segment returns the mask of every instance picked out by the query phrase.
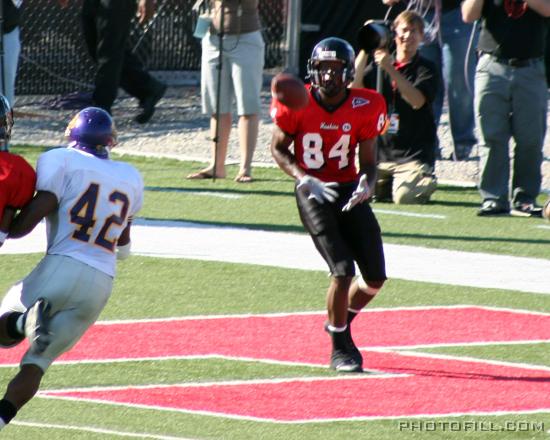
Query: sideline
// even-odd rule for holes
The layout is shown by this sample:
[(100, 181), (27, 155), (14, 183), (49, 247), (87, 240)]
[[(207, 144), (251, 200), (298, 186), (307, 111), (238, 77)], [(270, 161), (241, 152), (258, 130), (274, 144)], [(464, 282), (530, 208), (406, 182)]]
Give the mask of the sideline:
[[(327, 271), (326, 265), (315, 249), (307, 234), (263, 231), (242, 228), (205, 225), (187, 222), (136, 220), (132, 226), (133, 254), (163, 258), (176, 258), (262, 265), (295, 269)], [(550, 294), (548, 279), (550, 272), (550, 260), (428, 248), (391, 244), (384, 244), (388, 278), (483, 288), (502, 289), (523, 292)], [(27, 237), (16, 240), (8, 240), (0, 250), (1, 254), (43, 252), (46, 247), (44, 221)]]

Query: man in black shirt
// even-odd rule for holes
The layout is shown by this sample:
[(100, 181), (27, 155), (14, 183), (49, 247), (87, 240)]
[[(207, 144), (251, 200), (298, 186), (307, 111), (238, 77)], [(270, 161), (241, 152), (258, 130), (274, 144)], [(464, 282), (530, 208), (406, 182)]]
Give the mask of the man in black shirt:
[[(383, 3), (398, 10), (405, 8), (417, 12), (424, 18), (426, 25), (424, 43), (420, 48), (420, 55), (434, 63), (441, 80), (432, 104), (436, 126), (438, 126), (443, 110), (444, 98), (447, 97), (449, 123), (453, 142), (453, 152), (450, 159), (457, 160), (467, 160), (477, 140), (474, 133), (475, 125), (473, 85), (475, 70), (476, 58), (474, 49), (478, 34), (472, 24), (463, 23), (460, 7), (462, 0), (382, 0)], [(439, 155), (439, 145), (435, 149)]]
[[(462, 5), (462, 17), (467, 22), (472, 22), (481, 18), (482, 26), (478, 45), (479, 57), (475, 81), (475, 103), (481, 135), (480, 152), (481, 173), (479, 187), (483, 203), (477, 215), (484, 216), (506, 214), (540, 217), (542, 209), (535, 204), (541, 185), (542, 149), (546, 130), (547, 92), (544, 63), (545, 44), (548, 24), (546, 17), (550, 16), (550, 0), (465, 0)], [(509, 145), (510, 137), (515, 140), (511, 171)], [(511, 174), (511, 192), (508, 186)]]
[(392, 200), (399, 204), (415, 204), (427, 202), (436, 188), (436, 181), (434, 175), (434, 153), (436, 142), (436, 125), (431, 105), (438, 87), (438, 77), (434, 64), (418, 55), (418, 49), (424, 37), (424, 23), (420, 15), (412, 11), (404, 11), (396, 17), (393, 24), (396, 48), (395, 61), (386, 48), (375, 50), (373, 55), (375, 63), (370, 63), (365, 70), (367, 55), (363, 50), (359, 53), (356, 63), (356, 75), (352, 86), (374, 88), (376, 83), (376, 64), (386, 73), (382, 91), (388, 107), (388, 125), (386, 133), (378, 138), (379, 161), (378, 166), (378, 179), (375, 191), (376, 200)]
[[(146, 23), (153, 16), (155, 9), (155, 0), (84, 0), (82, 8), (82, 21), (84, 37), (89, 53), (97, 64), (93, 97), (93, 104), (111, 113), (111, 107), (116, 98), (119, 86), (132, 96), (137, 97), (142, 111), (136, 116), (135, 121), (141, 124), (149, 121), (155, 111), (155, 107), (166, 91), (166, 85), (156, 79), (146, 71), (140, 59), (128, 46), (128, 40), (132, 19), (137, 13), (140, 23)], [(62, 7), (67, 6), (70, 0), (58, 0)]]

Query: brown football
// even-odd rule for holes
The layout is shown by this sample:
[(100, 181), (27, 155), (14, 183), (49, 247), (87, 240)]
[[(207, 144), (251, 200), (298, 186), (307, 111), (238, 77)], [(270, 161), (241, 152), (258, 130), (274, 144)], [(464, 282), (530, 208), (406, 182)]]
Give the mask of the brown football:
[(293, 74), (283, 72), (274, 76), (271, 82), (271, 93), (273, 98), (275, 98), (284, 105), (294, 110), (301, 109), (307, 105), (309, 98), (308, 92), (302, 80)]

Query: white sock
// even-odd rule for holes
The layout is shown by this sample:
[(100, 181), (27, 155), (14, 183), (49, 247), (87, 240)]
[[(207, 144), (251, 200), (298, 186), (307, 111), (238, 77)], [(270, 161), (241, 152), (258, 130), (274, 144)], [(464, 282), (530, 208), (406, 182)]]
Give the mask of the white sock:
[(327, 327), (330, 332), (334, 333), (338, 333), (343, 332), (347, 329), (347, 325), (345, 325), (342, 327), (335, 327), (330, 324)]
[(0, 430), (6, 426), (6, 423), (2, 420), (4, 419), (0, 418)]

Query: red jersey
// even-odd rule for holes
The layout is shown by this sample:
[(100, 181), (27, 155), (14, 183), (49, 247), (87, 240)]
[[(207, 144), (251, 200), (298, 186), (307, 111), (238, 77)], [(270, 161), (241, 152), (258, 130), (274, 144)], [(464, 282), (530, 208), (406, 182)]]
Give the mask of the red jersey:
[(0, 152), (0, 221), (3, 215), (4, 207), (8, 206), (20, 209), (31, 200), (34, 194), (36, 181), (36, 174), (32, 166), (21, 156), (6, 152)]
[(310, 89), (309, 104), (301, 110), (291, 110), (273, 98), (271, 106), (271, 116), (275, 124), (283, 131), (294, 139), (294, 154), (299, 165), (309, 174), (326, 182), (338, 182), (342, 183), (354, 181), (357, 177), (356, 152), (358, 143), (378, 136), (383, 130), (386, 120), (386, 106), (384, 98), (373, 89), (348, 89), (348, 97), (338, 108), (331, 112), (322, 107), (313, 97)]

